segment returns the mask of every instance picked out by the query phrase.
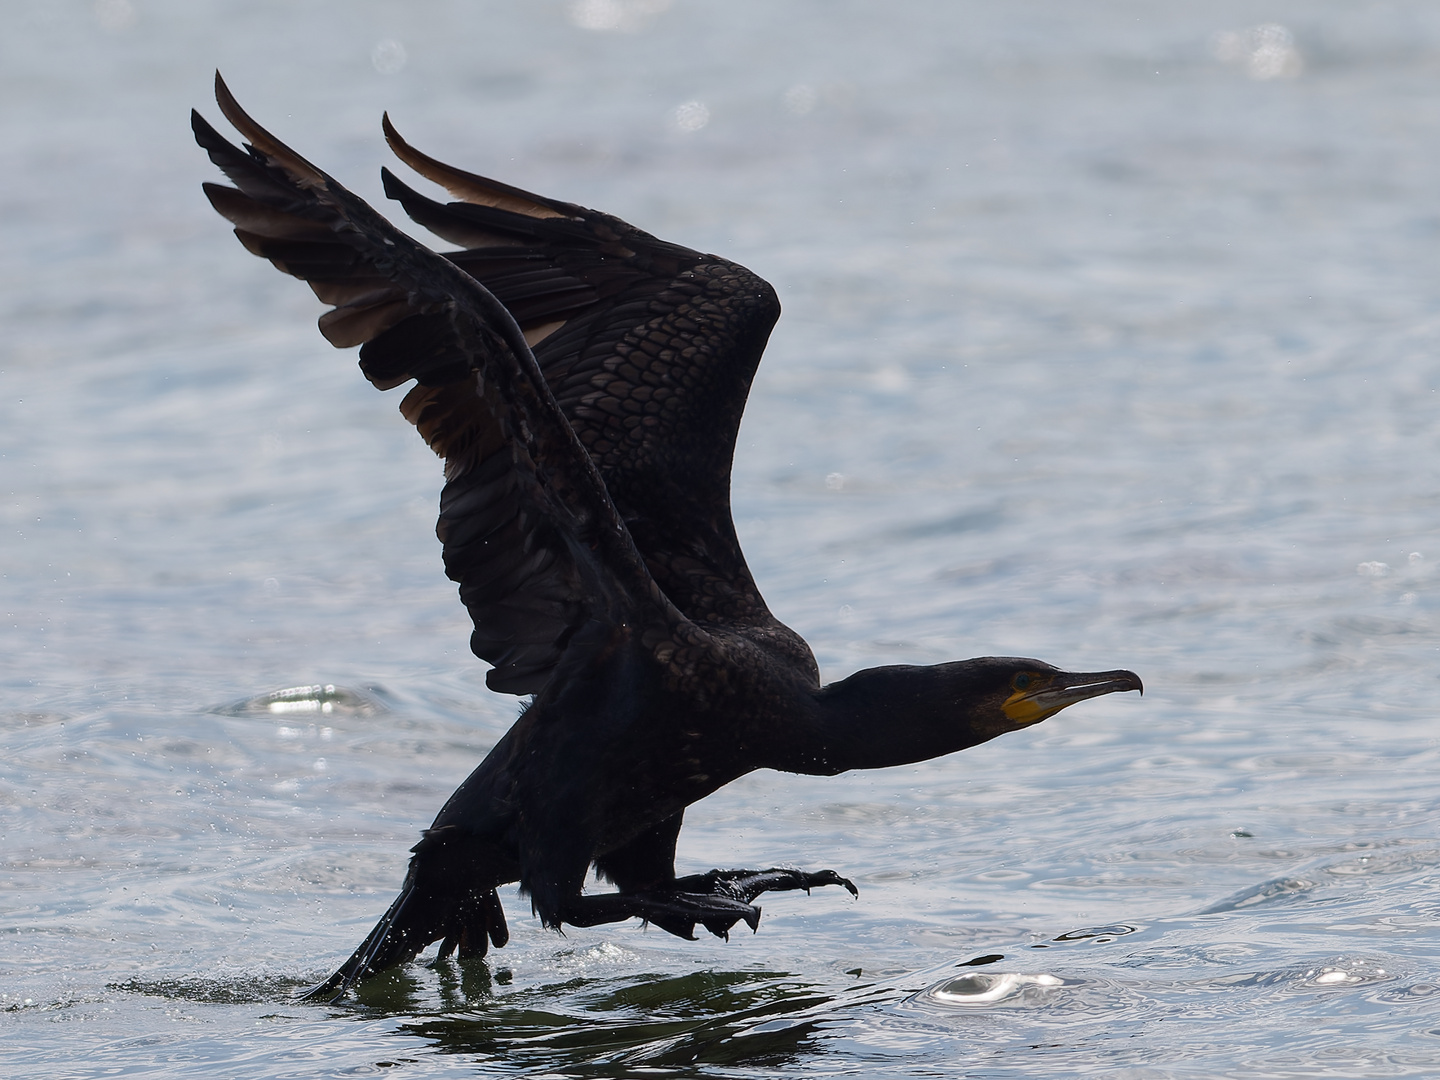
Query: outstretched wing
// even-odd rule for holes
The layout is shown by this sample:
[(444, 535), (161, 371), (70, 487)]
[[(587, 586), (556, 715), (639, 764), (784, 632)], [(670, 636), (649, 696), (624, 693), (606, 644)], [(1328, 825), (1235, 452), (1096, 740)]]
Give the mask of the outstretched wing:
[(191, 114), (196, 140), (237, 187), (204, 186), (214, 207), (236, 225), (235, 234), (249, 250), (309, 283), (321, 300), (335, 306), (320, 319), (320, 330), (337, 347), (360, 345), (361, 368), (376, 387), (387, 389), (413, 379), (417, 384), (402, 401), (402, 411), (446, 462), (439, 525), (446, 566), (475, 622), (472, 650), (495, 666), (486, 680), (494, 690), (533, 693), (542, 687), (572, 637), (589, 621), (640, 628), (658, 655), (665, 656), (670, 632), (682, 626), (692, 642), (695, 632), (655, 584), (605, 489), (603, 480), (554, 400), (518, 326), (504, 305), (458, 266), (409, 239), (332, 179), (267, 133), (243, 112), (216, 74), (216, 95), (223, 113), (250, 142), (246, 150), (235, 148), (197, 114)]
[(424, 197), (385, 171), (386, 190), (419, 224), (465, 249), (446, 256), (490, 290), (513, 314), (527, 336), (557, 402), (596, 464), (654, 577), (680, 610), (701, 625), (724, 625), (770, 641), (812, 666), (805, 644), (769, 614), (743, 558), (730, 515), (729, 484), (736, 434), (754, 372), (780, 308), (768, 283), (742, 266), (657, 239), (612, 216), (532, 194), (443, 164), (405, 144), (386, 117), (384, 129), (393, 151), (412, 169), (448, 190), (458, 201), (443, 205)]

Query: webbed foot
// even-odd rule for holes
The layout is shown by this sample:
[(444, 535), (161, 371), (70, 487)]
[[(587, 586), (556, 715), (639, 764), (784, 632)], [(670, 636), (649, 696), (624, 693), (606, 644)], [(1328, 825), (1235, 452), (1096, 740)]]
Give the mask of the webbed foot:
[(582, 895), (568, 901), (557, 921), (583, 927), (638, 917), (678, 937), (694, 941), (696, 925), (704, 926), (711, 934), (728, 940), (728, 932), (741, 921), (755, 931), (762, 911), (750, 902), (765, 891), (809, 890), (826, 885), (840, 885), (857, 897), (856, 885), (831, 870), (812, 872), (781, 868), (762, 870), (712, 870), (706, 873), (678, 878), (659, 887), (641, 891)]
[[(783, 868), (772, 868), (765, 870), (716, 870), (675, 879), (664, 892), (657, 890), (646, 895), (658, 898), (684, 899), (687, 906), (711, 909), (707, 914), (695, 919), (651, 917), (647, 920), (677, 936), (693, 940), (695, 923), (701, 924), (714, 935), (728, 940), (728, 932), (742, 917), (754, 932), (758, 927), (760, 909), (751, 902), (763, 892), (802, 889), (808, 894), (812, 888), (828, 885), (840, 885), (856, 897), (859, 893), (852, 882), (831, 870), (812, 872)], [(725, 909), (732, 905), (742, 905), (746, 913), (738, 916)]]
[(812, 888), (828, 885), (840, 885), (857, 898), (858, 890), (852, 882), (831, 870), (808, 872), (786, 868), (772, 868), (765, 870), (712, 870), (706, 873), (676, 879), (671, 887), (681, 892), (731, 897), (748, 903), (764, 892), (802, 889), (808, 894)]
[(694, 927), (698, 922), (718, 936), (727, 937), (729, 929), (742, 920), (754, 930), (758, 927), (760, 909), (743, 900), (725, 895), (695, 893), (666, 889), (643, 892), (583, 895), (569, 900), (559, 921), (583, 927), (638, 917), (675, 935), (690, 940), (695, 940)]

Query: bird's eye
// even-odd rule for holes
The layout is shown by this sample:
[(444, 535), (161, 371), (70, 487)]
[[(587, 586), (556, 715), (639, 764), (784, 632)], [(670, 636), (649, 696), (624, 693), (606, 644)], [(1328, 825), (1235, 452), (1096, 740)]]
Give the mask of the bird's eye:
[(1012, 683), (1015, 690), (1022, 690), (1028, 688), (1032, 681), (1032, 676), (1027, 673), (1020, 673), (1015, 676)]

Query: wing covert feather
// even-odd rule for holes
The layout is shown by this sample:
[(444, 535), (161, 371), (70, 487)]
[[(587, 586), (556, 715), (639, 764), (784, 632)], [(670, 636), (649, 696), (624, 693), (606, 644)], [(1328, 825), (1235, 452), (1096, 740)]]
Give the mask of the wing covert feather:
[(735, 440), (751, 381), (780, 308), (772, 287), (742, 266), (655, 238), (612, 216), (552, 200), (442, 165), (402, 142), (387, 119), (386, 134), (400, 158), (465, 201), (438, 204), (384, 172), (385, 189), (417, 223), (466, 249), (446, 255), (505, 303), (531, 341), (545, 379), (572, 428), (590, 454), (655, 579), (680, 610), (701, 625), (726, 626), (780, 640), (781, 648), (813, 667), (808, 647), (768, 612), (744, 560), (730, 514), (729, 483)]

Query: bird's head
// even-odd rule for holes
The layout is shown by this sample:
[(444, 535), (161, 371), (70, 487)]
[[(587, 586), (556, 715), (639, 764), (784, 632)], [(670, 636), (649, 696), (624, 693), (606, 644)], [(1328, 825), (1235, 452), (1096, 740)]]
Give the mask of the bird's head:
[(1033, 725), (1080, 701), (1112, 693), (1135, 690), (1144, 693), (1140, 677), (1127, 669), (1099, 672), (1067, 672), (1035, 659), (1010, 657), (985, 657), (942, 666), (951, 668), (958, 699), (965, 702), (973, 724), (987, 737)]
[(854, 768), (877, 768), (931, 759), (982, 743), (1008, 732), (1033, 725), (1078, 702), (1114, 692), (1144, 690), (1140, 678), (1132, 671), (1068, 672), (1032, 658), (984, 657), (930, 666), (890, 666), (866, 669), (823, 689), (816, 701), (821, 707), (812, 739), (798, 744), (779, 767), (790, 771), (832, 773)]

